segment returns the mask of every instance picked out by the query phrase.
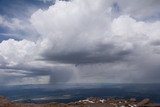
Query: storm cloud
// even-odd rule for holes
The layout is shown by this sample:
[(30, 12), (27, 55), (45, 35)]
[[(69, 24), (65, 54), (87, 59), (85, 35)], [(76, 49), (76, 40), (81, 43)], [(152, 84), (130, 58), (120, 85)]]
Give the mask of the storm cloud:
[[(10, 39), (4, 40), (0, 43), (0, 62), (1, 74), (8, 78), (13, 76), (13, 80), (19, 81), (18, 77), (23, 77), (24, 84), (29, 84), (25, 81), (30, 79), (36, 83), (44, 83), (71, 82), (79, 82), (88, 83), (88, 82), (101, 83), (160, 83), (159, 75), (160, 76), (159, 70), (160, 50), (160, 40), (159, 36), (160, 32), (160, 17), (159, 0), (152, 0), (148, 1), (144, 0), (139, 1), (137, 0), (132, 1), (120, 0), (99, 0), (95, 1), (91, 0), (80, 0), (58, 1), (53, 1), (53, 5), (49, 5), (48, 9), (39, 9), (34, 12), (30, 16), (26, 22), (22, 22), (21, 20), (14, 18), (16, 21), (9, 21), (4, 19), (4, 17), (0, 17), (0, 26), (4, 28), (6, 27), (11, 30), (14, 28), (14, 33), (19, 31), (19, 29), (28, 34), (33, 34), (27, 38), (26, 37), (21, 40)], [(22, 27), (21, 23), (26, 23), (27, 24)], [(17, 74), (16, 75), (12, 75), (11, 71)], [(37, 81), (31, 78), (37, 77)], [(5, 24), (2, 20), (6, 20)], [(34, 33), (27, 33), (29, 31)], [(46, 3), (48, 0), (44, 0)], [(35, 36), (35, 31), (36, 33), (36, 39)], [(13, 83), (7, 82), (9, 84)], [(27, 29), (31, 28), (31, 30)]]
[(125, 56), (126, 57), (132, 52), (129, 50), (118, 50), (118, 49), (116, 50), (114, 46), (110, 44), (106, 45), (97, 47), (97, 49), (83, 52), (84, 51), (77, 52), (79, 51), (75, 52), (65, 53), (58, 54), (50, 53), (51, 52), (47, 51), (49, 53), (44, 53), (43, 55), (45, 59), (44, 60), (57, 62), (62, 63), (74, 64), (76, 65), (83, 64), (81, 65), (85, 64), (89, 64), (102, 63), (112, 63), (112, 62), (125, 60)]

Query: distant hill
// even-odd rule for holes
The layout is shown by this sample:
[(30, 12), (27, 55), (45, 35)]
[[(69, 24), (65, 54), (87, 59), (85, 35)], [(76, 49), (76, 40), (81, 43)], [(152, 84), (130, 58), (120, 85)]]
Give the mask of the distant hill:
[(6, 99), (5, 97), (1, 96), (0, 97), (0, 107), (160, 107), (160, 104), (157, 104), (151, 103), (149, 99), (145, 99), (141, 101), (140, 102), (133, 98), (127, 100), (123, 99), (111, 99), (113, 98), (104, 99), (93, 97), (88, 98), (84, 100), (80, 100), (75, 102), (67, 103), (67, 104), (52, 102), (54, 103), (40, 104), (24, 103), (14, 103)]

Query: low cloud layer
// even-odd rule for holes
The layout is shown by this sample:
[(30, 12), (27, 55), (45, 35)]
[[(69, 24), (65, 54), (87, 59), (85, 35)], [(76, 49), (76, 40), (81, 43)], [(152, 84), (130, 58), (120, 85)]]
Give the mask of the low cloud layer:
[[(160, 32), (160, 23), (159, 19), (160, 11), (158, 4), (160, 4), (158, 0), (145, 1), (145, 0), (138, 1), (136, 0), (128, 2), (123, 0), (100, 0), (96, 1), (88, 0), (74, 0), (72, 1), (56, 1), (56, 3), (45, 10), (40, 9), (33, 13), (29, 19), (30, 23), (26, 24), (31, 26), (39, 36), (35, 40), (30, 35), (29, 39), (25, 39), (17, 41), (13, 39), (5, 40), (0, 43), (0, 66), (3, 72), (9, 69), (14, 70), (21, 70), (26, 71), (25, 73), (19, 72), (19, 74), (24, 74), (24, 80), (34, 80), (30, 77), (37, 77), (37, 83), (42, 83), (44, 78), (45, 83), (70, 82), (81, 82), (86, 83), (90, 82), (99, 83), (137, 83), (160, 83), (159, 75), (160, 76), (159, 70), (160, 48), (160, 40), (159, 36)], [(2, 17), (0, 20), (0, 26), (5, 26), (10, 27), (9, 24), (5, 24), (1, 19), (4, 20)], [(21, 29), (17, 25), (15, 29)], [(12, 75), (7, 75), (7, 77), (12, 77)]]

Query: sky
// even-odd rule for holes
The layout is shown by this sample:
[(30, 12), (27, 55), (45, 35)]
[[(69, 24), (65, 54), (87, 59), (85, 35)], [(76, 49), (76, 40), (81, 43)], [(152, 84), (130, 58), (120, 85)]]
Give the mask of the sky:
[(154, 0), (108, 0), (63, 0), (0, 0), (0, 85), (14, 85), (37, 84), (75, 83), (160, 83), (160, 14), (160, 0)]

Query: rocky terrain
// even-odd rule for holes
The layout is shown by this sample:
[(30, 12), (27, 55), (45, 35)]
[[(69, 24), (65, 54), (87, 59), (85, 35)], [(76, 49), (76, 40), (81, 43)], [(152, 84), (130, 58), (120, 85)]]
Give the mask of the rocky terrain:
[(137, 101), (136, 99), (132, 98), (127, 100), (123, 99), (111, 99), (113, 98), (103, 99), (94, 97), (88, 98), (84, 100), (82, 100), (75, 102), (67, 103), (69, 104), (55, 103), (56, 102), (45, 104), (30, 104), (26, 103), (28, 104), (20, 103), (15, 103), (8, 100), (5, 97), (1, 96), (0, 97), (0, 107), (160, 107), (160, 104), (150, 103), (152, 102), (148, 99), (145, 99), (141, 101)]

